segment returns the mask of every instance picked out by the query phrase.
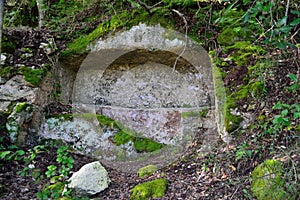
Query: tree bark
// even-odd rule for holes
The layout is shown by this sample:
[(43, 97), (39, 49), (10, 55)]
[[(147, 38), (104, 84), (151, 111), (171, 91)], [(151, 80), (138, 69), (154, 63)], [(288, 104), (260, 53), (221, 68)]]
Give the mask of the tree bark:
[(37, 5), (39, 14), (39, 19), (38, 28), (41, 29), (43, 25), (44, 22), (45, 10), (44, 0), (36, 0)]

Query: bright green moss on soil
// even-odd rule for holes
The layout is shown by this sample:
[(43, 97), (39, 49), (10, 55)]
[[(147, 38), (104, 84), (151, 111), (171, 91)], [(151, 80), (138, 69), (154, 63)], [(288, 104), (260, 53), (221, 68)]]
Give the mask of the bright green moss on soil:
[(246, 66), (248, 65), (250, 56), (257, 56), (265, 53), (265, 51), (262, 47), (254, 45), (251, 44), (250, 41), (239, 41), (237, 42), (236, 42), (232, 45), (225, 48), (224, 52), (227, 52), (231, 50), (235, 50), (237, 52), (232, 53), (229, 59), (233, 61), (239, 66)]
[(47, 72), (47, 68), (39, 69), (32, 69), (28, 67), (24, 66), (21, 66), (19, 69), (19, 73), (24, 75), (24, 80), (28, 82), (35, 86), (38, 86), (43, 78), (44, 78)]
[(139, 184), (134, 187), (132, 193), (130, 197), (130, 200), (148, 200), (152, 198), (156, 198), (163, 197), (165, 194), (166, 189), (167, 185), (167, 181), (164, 179), (157, 179), (155, 180)]
[(143, 167), (138, 170), (138, 174), (140, 178), (144, 177), (149, 176), (154, 173), (154, 172), (158, 170), (157, 166), (153, 165), (150, 165)]
[(283, 187), (284, 183), (283, 179), (281, 178), (282, 170), (282, 165), (279, 161), (275, 160), (266, 160), (266, 161), (259, 165), (255, 168), (252, 174), (252, 183), (251, 190), (258, 200), (282, 200), (287, 199), (287, 197), (286, 192), (285, 192)]

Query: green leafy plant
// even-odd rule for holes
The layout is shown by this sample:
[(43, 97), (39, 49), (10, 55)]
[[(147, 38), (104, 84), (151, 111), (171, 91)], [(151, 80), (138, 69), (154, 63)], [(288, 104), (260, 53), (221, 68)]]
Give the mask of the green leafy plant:
[[(58, 164), (58, 166), (54, 165), (50, 165), (46, 168), (48, 169), (45, 173), (46, 177), (50, 180), (50, 184), (46, 184), (42, 190), (37, 193), (37, 198), (40, 199), (45, 199), (52, 198), (56, 199), (62, 196), (62, 192), (66, 183), (66, 179), (69, 173), (73, 166), (74, 160), (71, 156), (68, 155), (68, 153), (69, 147), (65, 146), (60, 146), (57, 150), (57, 156), (56, 160)], [(64, 195), (65, 195), (69, 193), (64, 193)]]
[(288, 88), (289, 91), (295, 93), (299, 90), (300, 86), (300, 79), (296, 76), (298, 75), (293, 74), (289, 74), (289, 76), (288, 76), (291, 80), (292, 81), (292, 85), (289, 87)]
[(251, 158), (252, 154), (252, 150), (250, 149), (250, 145), (245, 141), (244, 140), (243, 144), (237, 146), (236, 156), (234, 157), (236, 157), (236, 161), (237, 161), (243, 158)]

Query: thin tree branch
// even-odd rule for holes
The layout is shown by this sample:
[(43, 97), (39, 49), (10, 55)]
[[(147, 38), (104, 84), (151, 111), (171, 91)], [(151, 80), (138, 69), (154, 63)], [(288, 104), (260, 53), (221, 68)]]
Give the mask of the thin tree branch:
[(173, 66), (173, 73), (175, 72), (176, 66), (178, 61), (185, 51), (186, 50), (188, 35), (187, 37), (188, 29), (188, 24), (186, 19), (183, 14), (178, 11), (174, 9), (172, 9), (172, 11), (179, 15), (183, 20), (185, 24), (185, 42), (183, 50), (181, 52), (176, 59)]

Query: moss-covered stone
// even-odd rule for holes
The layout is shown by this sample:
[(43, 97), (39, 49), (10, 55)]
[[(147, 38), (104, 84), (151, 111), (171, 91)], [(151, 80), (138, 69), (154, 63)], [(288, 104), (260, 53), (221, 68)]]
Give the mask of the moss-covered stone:
[(73, 120), (74, 117), (73, 114), (63, 113), (61, 114), (50, 114), (46, 115), (46, 119), (52, 118), (66, 120), (66, 121), (70, 121)]
[(143, 152), (153, 152), (158, 150), (164, 147), (164, 144), (159, 143), (154, 141), (154, 140), (147, 138), (140, 138), (136, 137), (133, 142), (134, 143), (134, 147), (136, 151), (140, 153)]
[(282, 165), (279, 161), (275, 160), (266, 160), (266, 161), (259, 165), (255, 168), (252, 174), (252, 182), (251, 189), (254, 195), (259, 200), (280, 200), (287, 199), (287, 196), (285, 191), (283, 187), (284, 182), (282, 178), (281, 179), (282, 169)]
[(68, 49), (61, 53), (63, 56), (67, 56), (71, 54), (81, 54), (86, 53), (88, 44), (89, 44), (95, 40), (108, 34), (109, 33), (114, 32), (123, 28), (129, 28), (140, 23), (145, 23), (149, 25), (152, 25), (160, 23), (163, 27), (168, 27), (174, 23), (174, 21), (167, 19), (163, 17), (157, 11), (151, 15), (146, 11), (142, 9), (137, 9), (132, 12), (123, 11), (111, 17), (111, 19), (101, 24), (93, 31), (89, 35), (82, 36), (76, 39), (71, 43), (68, 44)]
[(138, 174), (140, 178), (147, 176), (149, 176), (154, 173), (154, 172), (158, 170), (157, 166), (153, 165), (150, 165), (143, 167), (138, 170)]
[(16, 73), (13, 67), (12, 66), (8, 66), (3, 68), (1, 66), (0, 69), (0, 75), (1, 77), (9, 79), (11, 77)]
[(165, 193), (167, 186), (167, 181), (164, 179), (157, 179), (155, 180), (139, 184), (134, 187), (132, 193), (130, 197), (130, 200), (147, 200), (153, 198), (157, 198), (162, 197), (166, 194)]
[(25, 66), (21, 66), (19, 69), (19, 73), (24, 75), (24, 80), (28, 82), (35, 86), (38, 86), (43, 78), (45, 77), (47, 72), (47, 68), (37, 69), (33, 69)]
[(33, 110), (33, 106), (30, 104), (26, 102), (20, 102), (22, 103), (17, 103), (15, 107), (15, 112), (18, 113), (19, 113), (25, 110), (29, 112), (31, 112)]
[(118, 145), (120, 145), (128, 143), (130, 141), (134, 140), (135, 137), (134, 136), (124, 132), (125, 131), (120, 131), (114, 135), (114, 142)]

